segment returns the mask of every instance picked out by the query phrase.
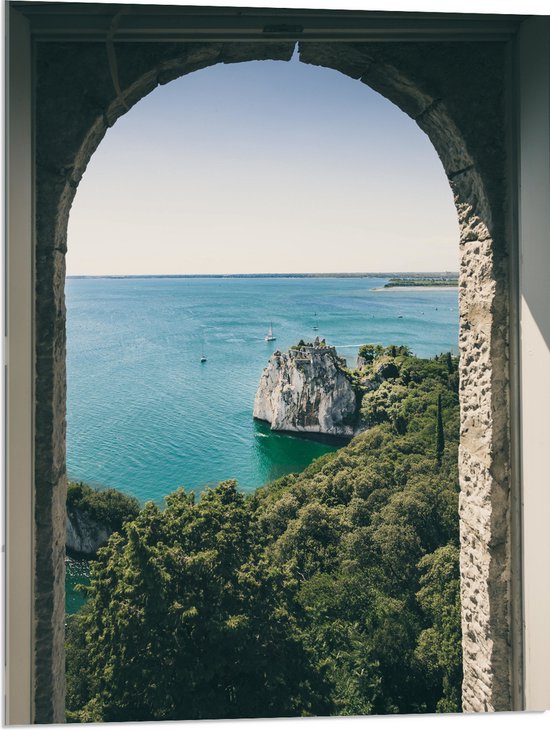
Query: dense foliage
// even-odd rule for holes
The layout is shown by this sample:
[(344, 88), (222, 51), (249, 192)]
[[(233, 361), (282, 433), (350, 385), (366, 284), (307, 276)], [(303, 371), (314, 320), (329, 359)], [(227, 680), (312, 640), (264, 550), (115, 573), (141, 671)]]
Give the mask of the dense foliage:
[(111, 488), (109, 489), (96, 490), (81, 482), (69, 482), (67, 493), (67, 510), (69, 514), (74, 510), (85, 513), (94, 521), (103, 524), (113, 531), (120, 531), (124, 522), (136, 519), (140, 508), (138, 500)]
[(88, 604), (69, 620), (67, 635), (68, 720), (77, 721), (153, 720), (448, 711), (460, 710), (461, 657), (458, 559), (457, 472), (458, 412), (456, 361), (448, 355), (428, 361), (413, 357), (406, 348), (376, 348), (370, 361), (352, 377), (363, 396), (362, 417), (365, 430), (339, 451), (325, 455), (300, 474), (289, 475), (245, 498), (232, 481), (204, 491), (198, 502), (182, 489), (167, 497), (164, 511), (150, 503), (108, 543), (93, 564)]

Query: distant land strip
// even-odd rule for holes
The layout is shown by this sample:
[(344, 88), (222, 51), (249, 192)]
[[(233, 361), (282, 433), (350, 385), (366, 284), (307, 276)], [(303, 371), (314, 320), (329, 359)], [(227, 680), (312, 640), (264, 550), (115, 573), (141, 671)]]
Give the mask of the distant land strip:
[(404, 277), (406, 276), (392, 278), (384, 286), (384, 288), (403, 287), (440, 287), (445, 286), (454, 287), (458, 286), (458, 275), (454, 276), (439, 276), (433, 275), (431, 276), (418, 276)]
[[(393, 272), (347, 272), (325, 273), (273, 273), (229, 274), (132, 274), (125, 275), (121, 274), (87, 275), (67, 275), (66, 279), (185, 279), (209, 278), (213, 279), (242, 278), (390, 278), (390, 282), (384, 286), (417, 286), (440, 285), (456, 286), (458, 282), (458, 272)], [(409, 283), (391, 283), (392, 281), (407, 282)], [(427, 281), (436, 282), (428, 285)]]

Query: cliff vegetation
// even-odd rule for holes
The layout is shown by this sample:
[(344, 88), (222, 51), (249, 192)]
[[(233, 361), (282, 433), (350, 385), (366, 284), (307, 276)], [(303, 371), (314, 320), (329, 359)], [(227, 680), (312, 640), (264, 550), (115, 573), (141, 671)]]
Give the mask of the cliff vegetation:
[(69, 482), (67, 493), (67, 520), (66, 543), (68, 549), (76, 554), (88, 556), (95, 555), (98, 549), (106, 543), (111, 533), (121, 530), (124, 523), (137, 517), (140, 507), (138, 500), (113, 489), (96, 490), (81, 482)]

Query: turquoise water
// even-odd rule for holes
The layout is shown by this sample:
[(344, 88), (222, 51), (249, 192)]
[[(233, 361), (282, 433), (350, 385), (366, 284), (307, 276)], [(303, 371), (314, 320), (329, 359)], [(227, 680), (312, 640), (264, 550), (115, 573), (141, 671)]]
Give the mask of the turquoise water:
[(86, 600), (82, 592), (76, 590), (76, 586), (81, 585), (88, 585), (90, 581), (89, 576), (89, 561), (83, 558), (72, 556), (67, 556), (66, 561), (66, 579), (65, 583), (66, 595), (65, 607), (66, 613), (72, 614), (77, 612), (84, 604)]
[[(418, 356), (430, 356), (446, 350), (458, 351), (457, 289), (378, 290), (387, 279), (299, 278), (210, 278), (104, 279), (67, 279), (67, 464), (69, 477), (95, 485), (115, 487), (142, 500), (162, 501), (162, 497), (179, 486), (198, 490), (223, 479), (237, 479), (242, 490), (249, 491), (283, 474), (304, 468), (311, 460), (333, 447), (302, 438), (275, 434), (252, 420), (252, 404), (259, 379), (272, 351), (320, 334), (353, 364), (361, 342), (406, 343)], [(274, 343), (263, 341), (270, 321), (277, 339)], [(204, 347), (207, 363), (199, 362)], [(316, 320), (319, 330), (312, 331)]]
[[(418, 356), (429, 356), (458, 347), (457, 290), (378, 290), (387, 279), (361, 278), (173, 278), (141, 279), (67, 279), (68, 407), (67, 461), (69, 478), (82, 480), (96, 486), (111, 486), (144, 500), (162, 501), (163, 496), (181, 485), (195, 490), (231, 477), (247, 492), (287, 472), (298, 470), (334, 446), (276, 433), (252, 420), (253, 399), (261, 373), (273, 351), (320, 334), (353, 364), (361, 342), (406, 343)], [(277, 339), (274, 343), (263, 341), (270, 321)], [(203, 347), (208, 362), (199, 362)], [(312, 331), (316, 320), (320, 330)]]
[[(353, 366), (360, 343), (407, 344), (418, 356), (431, 356), (449, 350), (457, 353), (458, 313), (456, 289), (380, 289), (388, 279), (364, 278), (164, 278), (148, 279), (67, 279), (67, 465), (69, 478), (100, 487), (110, 485), (143, 501), (154, 500), (161, 504), (164, 496), (181, 485), (198, 491), (223, 479), (236, 478), (243, 491), (250, 491), (283, 474), (302, 469), (336, 445), (270, 432), (268, 426), (252, 421), (253, 400), (260, 375), (273, 351), (321, 335)], [(67, 565), (67, 611), (75, 611), (83, 601), (73, 585), (87, 580), (87, 562), (70, 560)], [(271, 321), (277, 341), (263, 341)], [(207, 363), (199, 362), (204, 348)]]

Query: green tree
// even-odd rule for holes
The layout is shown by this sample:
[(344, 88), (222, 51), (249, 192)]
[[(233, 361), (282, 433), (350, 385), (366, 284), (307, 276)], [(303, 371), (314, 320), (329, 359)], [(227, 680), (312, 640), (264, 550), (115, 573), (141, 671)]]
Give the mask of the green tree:
[(381, 345), (377, 344), (364, 344), (359, 348), (358, 355), (362, 358), (368, 363), (372, 362), (375, 358), (383, 353), (384, 349)]
[(85, 513), (93, 520), (103, 524), (114, 531), (119, 531), (124, 523), (136, 518), (140, 508), (138, 500), (111, 488), (97, 490), (82, 482), (68, 482), (66, 505), (70, 515), (75, 509)]
[(422, 558), (418, 564), (421, 571), (420, 583), (421, 587), (417, 594), (418, 601), (431, 622), (431, 626), (423, 630), (418, 637), (416, 654), (426, 674), (438, 689), (442, 696), (437, 705), (438, 712), (459, 712), (461, 708), (462, 656), (461, 651), (459, 551), (457, 546), (449, 543)]
[(438, 394), (437, 409), (437, 419), (436, 442), (436, 461), (438, 466), (441, 466), (445, 445), (445, 439), (443, 426), (442, 405), (441, 393)]
[(237, 492), (234, 482), (224, 482), (215, 489), (206, 491), (197, 505), (182, 489), (169, 497), (164, 511), (149, 503), (134, 522), (127, 524), (123, 535), (114, 535), (93, 566), (88, 606), (75, 623), (70, 642), (70, 659), (68, 679), (71, 716), (93, 721), (229, 718), (291, 715), (328, 712), (321, 672), (314, 672), (287, 608), (289, 600), (279, 571), (255, 554), (255, 524), (244, 497)]

